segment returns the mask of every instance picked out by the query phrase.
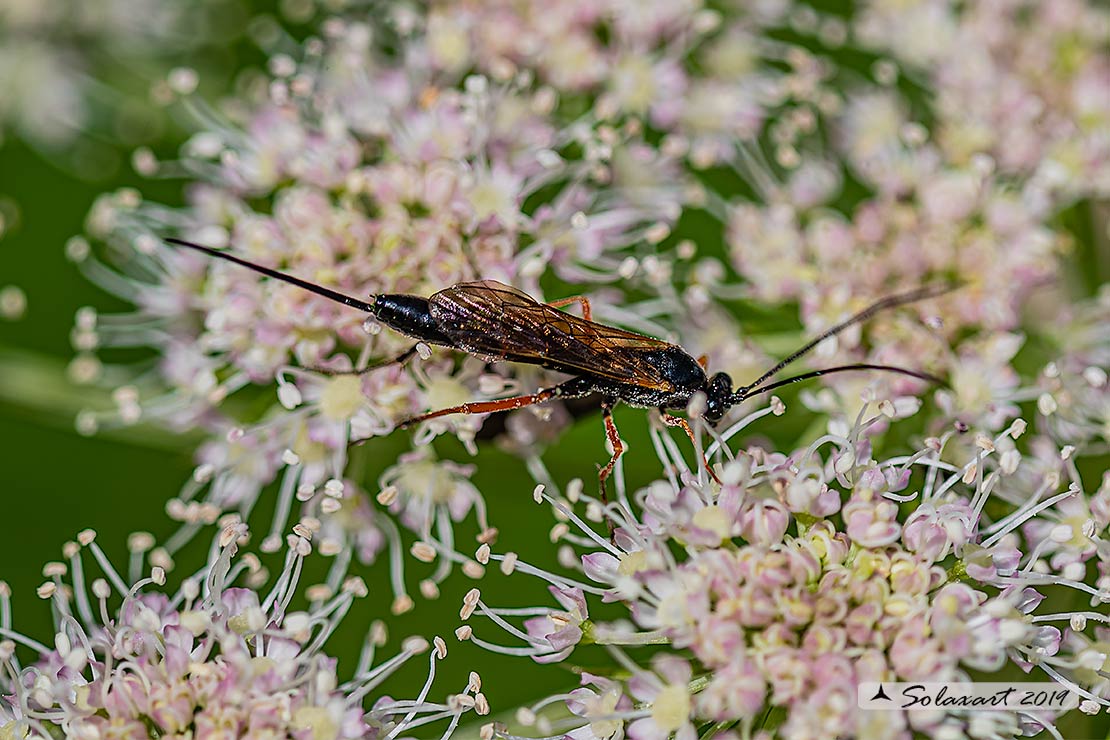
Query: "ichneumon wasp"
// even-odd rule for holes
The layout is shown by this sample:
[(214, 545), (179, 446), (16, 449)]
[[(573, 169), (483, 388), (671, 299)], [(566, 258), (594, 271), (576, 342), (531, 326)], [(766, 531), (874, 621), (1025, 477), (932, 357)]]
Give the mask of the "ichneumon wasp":
[[(940, 295), (954, 286), (928, 286), (884, 298), (823, 332), (747, 385), (735, 387), (727, 373), (708, 374), (705, 365), (677, 345), (593, 321), (589, 300), (581, 295), (543, 304), (516, 288), (492, 280), (458, 283), (426, 297), (404, 294), (378, 294), (366, 302), (224, 252), (173, 237), (165, 241), (226, 260), (370, 314), (389, 328), (424, 343), (451, 348), (493, 362), (510, 361), (537, 365), (573, 376), (567, 380), (531, 394), (490, 401), (473, 402), (421, 414), (397, 424), (402, 428), (445, 415), (487, 413), (517, 409), (555, 399), (576, 399), (599, 393), (607, 438), (613, 450), (610, 461), (598, 471), (602, 490), (624, 449), (612, 417), (613, 406), (621, 402), (634, 407), (658, 409), (667, 425), (680, 427), (696, 445), (694, 432), (688, 420), (668, 412), (687, 408), (697, 393), (705, 394), (704, 419), (711, 424), (720, 420), (732, 407), (751, 397), (796, 382), (838, 372), (870, 370), (896, 373), (935, 383), (944, 381), (926, 373), (882, 364), (859, 363), (816, 370), (774, 381), (779, 372), (829, 338), (879, 312)], [(418, 352), (416, 344), (401, 355), (358, 372), (407, 361)], [(573, 303), (581, 304), (582, 318), (557, 309)], [(712, 477), (717, 477), (703, 456), (702, 462)]]

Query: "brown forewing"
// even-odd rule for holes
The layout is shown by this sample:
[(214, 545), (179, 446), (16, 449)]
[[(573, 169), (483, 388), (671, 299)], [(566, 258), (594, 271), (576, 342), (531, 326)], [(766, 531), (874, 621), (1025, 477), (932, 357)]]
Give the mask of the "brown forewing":
[(541, 303), (520, 290), (493, 280), (461, 283), (436, 293), (429, 298), (431, 312), (439, 330), (453, 339), (461, 350), (487, 357), (542, 365), (570, 373), (586, 373), (620, 382), (669, 392), (674, 388), (655, 367), (643, 361), (640, 356), (644, 351), (665, 349), (672, 346), (660, 340), (585, 320)]

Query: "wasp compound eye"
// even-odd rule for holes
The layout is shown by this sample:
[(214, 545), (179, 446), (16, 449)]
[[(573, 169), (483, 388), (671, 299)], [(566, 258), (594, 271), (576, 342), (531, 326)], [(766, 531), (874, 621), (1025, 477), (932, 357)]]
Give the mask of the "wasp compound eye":
[(732, 389), (732, 379), (727, 373), (719, 372), (712, 376), (709, 382), (710, 390), (716, 392), (726, 392), (731, 393)]

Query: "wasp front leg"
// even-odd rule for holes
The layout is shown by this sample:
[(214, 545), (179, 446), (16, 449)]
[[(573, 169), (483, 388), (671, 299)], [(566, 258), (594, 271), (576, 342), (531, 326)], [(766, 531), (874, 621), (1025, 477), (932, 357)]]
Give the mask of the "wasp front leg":
[(607, 439), (612, 449), (612, 454), (608, 463), (600, 469), (599, 475), (602, 497), (605, 497), (605, 487), (607, 479), (612, 473), (618, 460), (624, 452), (624, 447), (612, 416), (612, 412), (617, 400), (613, 398), (606, 398), (603, 402), (601, 407)]
[[(659, 409), (663, 422), (668, 426), (682, 428), (694, 446), (696, 452), (699, 450), (698, 444), (690, 423), (686, 419), (669, 414), (665, 408)], [(699, 452), (703, 466), (715, 482), (721, 485), (721, 481), (710, 465), (703, 452)]]

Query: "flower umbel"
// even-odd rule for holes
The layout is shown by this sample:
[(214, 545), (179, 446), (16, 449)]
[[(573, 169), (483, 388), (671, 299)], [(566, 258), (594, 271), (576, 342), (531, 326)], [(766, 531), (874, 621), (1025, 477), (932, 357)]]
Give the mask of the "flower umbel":
[[(356, 600), (368, 594), (362, 579), (333, 573), (335, 582), (307, 588), (308, 608), (293, 611), (303, 560), (311, 554), (311, 531), (300, 524), (288, 538), (285, 561), (269, 591), (258, 590), (269, 578), (255, 555), (237, 553), (249, 534), (244, 524), (230, 520), (214, 543), (208, 564), (174, 591), (165, 589), (168, 558), (160, 549), (150, 550), (151, 572), (128, 587), (126, 577), (114, 569), (89, 530), (65, 547), (67, 562), (51, 564), (38, 594), (51, 602), (57, 628), (50, 646), (16, 631), (11, 622), (11, 596), (6, 586), (0, 594), (4, 611), (0, 647), (6, 708), (0, 711), (0, 732), (15, 737), (49, 737), (60, 731), (72, 738), (292, 737), (331, 740), (342, 738), (392, 738), (430, 723), (446, 723), (448, 735), (467, 711), (489, 711), (475, 673), (467, 687), (442, 703), (426, 700), (437, 662), (447, 654), (440, 639), (432, 651), (424, 638), (408, 637), (399, 653), (381, 662), (376, 656), (387, 638), (380, 622), (371, 627), (353, 678), (343, 683), (336, 674), (336, 659), (323, 652), (324, 644)], [(426, 652), (430, 656), (426, 689), (413, 702), (381, 697), (367, 709), (370, 698), (402, 664)], [(152, 542), (149, 534), (132, 537), (132, 570), (140, 568)], [(24, 667), (16, 653), (28, 649), (36, 656)], [(89, 582), (87, 568), (94, 563), (103, 574)]]
[[(1045, 592), (1065, 586), (1089, 594), (1094, 604), (1110, 603), (1110, 593), (1084, 584), (1082, 574), (1050, 575), (1041, 557), (1052, 552), (1043, 530), (1086, 516), (1071, 557), (1090, 558), (1102, 541), (1094, 520), (1073, 505), (1084, 497), (1078, 481), (1063, 489), (1056, 473), (1037, 481), (1038, 463), (1008, 454), (1027, 426), (1020, 419), (994, 438), (978, 437), (971, 460), (954, 464), (945, 444), (953, 432), (910, 454), (876, 460), (868, 428), (886, 417), (862, 414), (846, 435), (827, 434), (806, 447), (783, 455), (752, 447), (720, 467), (721, 487), (694, 473), (663, 439), (658, 446), (665, 465), (679, 473), (642, 490), (604, 507), (575, 488), (567, 497), (540, 493), (566, 525), (557, 525), (568, 549), (560, 559), (572, 572), (550, 572), (526, 564), (517, 554), (489, 554), (508, 573), (544, 579), (564, 608), (491, 608), (472, 590), (461, 616), (484, 617), (529, 647), (513, 648), (481, 639), (468, 621), (455, 635), (496, 651), (527, 655), (538, 661), (574, 661), (574, 649), (603, 645), (621, 670), (601, 680), (588, 673), (567, 704), (579, 719), (544, 720), (540, 731), (638, 738), (697, 737), (713, 726), (751, 738), (770, 709), (784, 713), (775, 735), (786, 738), (839, 737), (901, 738), (910, 730), (940, 737), (993, 723), (998, 733), (1017, 733), (1019, 724), (1053, 729), (1051, 712), (1020, 712), (1003, 719), (971, 709), (939, 709), (931, 713), (859, 712), (855, 690), (862, 681), (962, 681), (973, 671), (995, 672), (1008, 664), (1043, 674), (1097, 706), (1110, 706), (1104, 682), (1076, 669), (1088, 627), (1109, 621), (1090, 612), (1040, 613)], [(621, 602), (627, 617), (592, 620), (589, 611), (603, 602)], [(586, 519), (605, 517), (615, 531), (610, 540), (598, 535)], [(526, 634), (505, 619), (513, 614), (536, 614)], [(989, 500), (1010, 501), (1008, 512)]]

